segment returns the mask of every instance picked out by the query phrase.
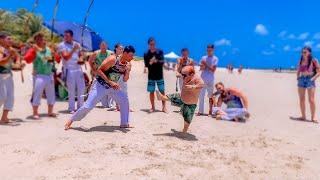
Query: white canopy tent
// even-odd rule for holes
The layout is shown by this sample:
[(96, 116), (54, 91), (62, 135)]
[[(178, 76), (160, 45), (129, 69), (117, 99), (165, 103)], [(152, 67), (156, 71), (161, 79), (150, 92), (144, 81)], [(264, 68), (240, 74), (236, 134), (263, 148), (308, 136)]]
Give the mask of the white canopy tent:
[(175, 53), (174, 52), (170, 52), (170, 53), (164, 55), (165, 58), (168, 59), (176, 59), (180, 57)]

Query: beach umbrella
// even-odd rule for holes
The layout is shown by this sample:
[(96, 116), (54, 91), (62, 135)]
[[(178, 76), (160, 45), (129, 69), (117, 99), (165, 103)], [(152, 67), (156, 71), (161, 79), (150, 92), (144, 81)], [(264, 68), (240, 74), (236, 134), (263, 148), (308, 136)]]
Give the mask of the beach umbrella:
[(170, 52), (170, 53), (164, 55), (165, 58), (168, 59), (176, 59), (180, 57), (175, 53), (174, 52)]
[(44, 22), (43, 25), (48, 28), (48, 29), (61, 36), (63, 36), (65, 30), (69, 29), (73, 31), (74, 35), (74, 40), (79, 43), (84, 45), (81, 46), (86, 50), (90, 51), (94, 51), (98, 49), (100, 44), (103, 40), (102, 37), (90, 28), (81, 24), (76, 23), (67, 21), (55, 21), (53, 24), (50, 20), (50, 22)]

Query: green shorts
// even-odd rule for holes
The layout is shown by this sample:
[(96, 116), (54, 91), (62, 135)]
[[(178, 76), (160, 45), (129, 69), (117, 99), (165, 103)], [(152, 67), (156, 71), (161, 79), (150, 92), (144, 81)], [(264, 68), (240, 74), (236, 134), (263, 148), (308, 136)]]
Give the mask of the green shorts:
[(181, 97), (179, 93), (174, 93), (176, 94), (171, 94), (167, 95), (171, 102), (174, 106), (179, 106), (181, 108), (180, 111), (181, 112), (185, 122), (188, 122), (186, 123), (190, 124), (193, 118), (195, 111), (195, 110), (197, 106), (196, 104), (188, 105), (190, 104), (185, 104), (181, 99)]

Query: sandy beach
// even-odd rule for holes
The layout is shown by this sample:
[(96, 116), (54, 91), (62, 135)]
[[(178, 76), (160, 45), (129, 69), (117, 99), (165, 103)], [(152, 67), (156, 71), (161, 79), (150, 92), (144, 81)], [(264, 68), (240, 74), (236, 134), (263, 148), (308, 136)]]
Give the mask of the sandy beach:
[[(143, 62), (134, 62), (130, 80), (128, 84), (130, 105), (136, 111), (131, 114), (131, 124), (136, 127), (128, 130), (118, 129), (120, 113), (107, 111), (106, 109), (96, 108), (82, 121), (73, 124), (74, 129), (67, 131), (63, 129), (65, 121), (71, 115), (65, 113), (67, 102), (57, 102), (55, 109), (59, 114), (57, 119), (44, 117), (40, 120), (33, 120), (29, 118), (32, 111), (29, 101), (32, 88), (30, 64), (24, 71), (26, 82), (22, 85), (19, 73), (14, 73), (15, 91), (15, 105), (14, 112), (10, 114), (10, 118), (17, 123), (13, 126), (0, 126), (0, 168), (1, 180), (12, 179), (36, 179), (40, 180), (51, 179), (320, 179), (320, 126), (313, 123), (291, 120), (290, 116), (296, 117), (300, 115), (298, 104), (298, 99), (295, 74), (285, 73), (276, 73), (254, 70), (245, 70), (242, 75), (234, 74), (228, 74), (225, 69), (219, 69), (216, 74), (216, 82), (221, 81), (227, 85), (241, 89), (249, 97), (249, 110), (253, 116), (247, 123), (240, 123), (220, 121), (207, 117), (195, 117), (191, 125), (189, 135), (183, 137), (176, 132), (181, 130), (184, 121), (177, 111), (179, 109), (168, 104), (169, 114), (158, 112), (148, 115), (149, 102), (146, 90), (147, 75), (143, 73)], [(171, 71), (165, 71), (165, 79), (167, 92), (175, 92), (175, 73)], [(320, 91), (317, 89), (317, 114), (320, 115)], [(46, 101), (42, 100), (41, 113), (46, 113)], [(156, 103), (159, 110), (162, 103)]]

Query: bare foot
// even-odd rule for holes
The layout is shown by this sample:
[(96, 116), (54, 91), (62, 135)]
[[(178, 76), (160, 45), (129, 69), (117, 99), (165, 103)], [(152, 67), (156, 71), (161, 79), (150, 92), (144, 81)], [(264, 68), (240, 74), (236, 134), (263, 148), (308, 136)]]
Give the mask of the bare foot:
[(9, 124), (10, 123), (9, 119), (2, 119), (1, 121), (0, 119), (0, 124)]
[(149, 111), (149, 113), (151, 113), (155, 112), (155, 109), (153, 108), (152, 107)]
[(199, 112), (195, 115), (200, 116), (204, 116), (205, 114)]
[(58, 115), (59, 114), (53, 113), (49, 113), (48, 116), (52, 118), (56, 118)]
[(68, 120), (65, 125), (65, 130), (69, 130), (70, 129), (73, 122), (70, 120)]
[(164, 109), (163, 107), (162, 112), (167, 113), (168, 113), (167, 109), (165, 107)]
[(132, 109), (130, 109), (130, 112), (136, 112)]
[(133, 128), (135, 127), (129, 125), (129, 124), (127, 125), (120, 125), (120, 128), (124, 129)]
[(40, 118), (41, 117), (37, 114), (35, 114), (31, 117), (35, 120), (39, 120)]

